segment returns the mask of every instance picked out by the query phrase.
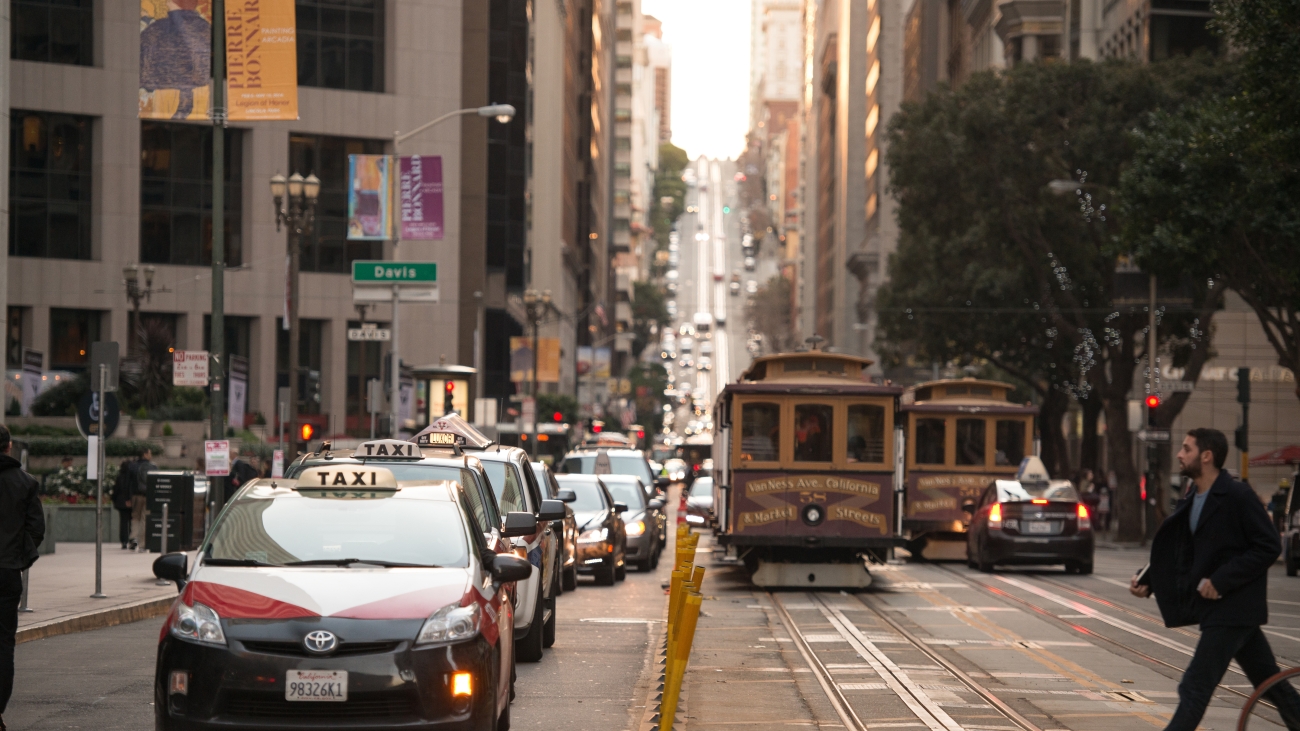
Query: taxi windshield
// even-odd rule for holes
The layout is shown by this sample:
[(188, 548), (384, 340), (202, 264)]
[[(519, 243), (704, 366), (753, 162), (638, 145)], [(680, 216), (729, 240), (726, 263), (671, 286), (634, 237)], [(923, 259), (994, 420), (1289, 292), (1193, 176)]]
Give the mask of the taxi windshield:
[(640, 478), (645, 484), (653, 484), (653, 478), (643, 457), (630, 455), (603, 455), (608, 461), (608, 467), (604, 464), (600, 454), (580, 454), (567, 457), (562, 466), (563, 471), (571, 473), (588, 474), (615, 474), (630, 475)]
[(383, 497), (341, 498), (308, 496), (308, 492), (270, 497), (249, 496), (230, 505), (215, 527), (204, 556), (207, 563), (257, 566), (378, 564), (382, 565), (432, 567), (468, 567), (469, 545), (465, 527), (455, 502), (403, 498), (399, 493)]

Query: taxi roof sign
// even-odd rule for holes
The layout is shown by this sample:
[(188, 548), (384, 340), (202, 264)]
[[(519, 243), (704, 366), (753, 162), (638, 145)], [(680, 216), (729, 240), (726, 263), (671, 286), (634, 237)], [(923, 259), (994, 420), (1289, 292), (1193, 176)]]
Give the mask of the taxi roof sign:
[(450, 413), (437, 419), (431, 424), (416, 435), (412, 440), (417, 446), (450, 446), (430, 439), (445, 439), (445, 437), (433, 437), (434, 434), (449, 434), (454, 435), (458, 446), (476, 449), (484, 449), (495, 442), (489, 438), (456, 413)]
[(353, 457), (359, 459), (375, 459), (379, 458), (398, 459), (420, 459), (423, 457), (414, 443), (392, 439), (382, 439), (364, 442), (355, 449)]
[(420, 434), (418, 440), (419, 446), (457, 446), (465, 439), (449, 432), (430, 432)]
[(305, 469), (297, 478), (296, 490), (308, 490), (348, 488), (364, 488), (394, 491), (398, 489), (398, 483), (392, 471), (385, 468), (362, 465), (341, 464), (315, 466)]

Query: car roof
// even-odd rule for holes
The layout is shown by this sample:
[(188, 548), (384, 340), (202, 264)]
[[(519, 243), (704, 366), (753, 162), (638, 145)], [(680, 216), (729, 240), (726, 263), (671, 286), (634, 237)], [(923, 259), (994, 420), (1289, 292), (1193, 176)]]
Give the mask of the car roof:
[(623, 447), (616, 447), (596, 446), (583, 446), (575, 448), (566, 454), (566, 458), (570, 456), (577, 456), (604, 451), (616, 456), (644, 456), (641, 450)]
[(598, 476), (604, 480), (614, 482), (635, 482), (639, 484), (642, 482), (639, 477), (632, 475), (609, 473), (611, 474), (602, 474)]
[(477, 454), (465, 454), (458, 456), (449, 448), (432, 448), (424, 447), (419, 449), (420, 458), (400, 458), (356, 456), (356, 449), (343, 449), (320, 453), (308, 453), (295, 462), (304, 466), (334, 463), (379, 464), (389, 463), (402, 464), (416, 464), (465, 468), (482, 470), (482, 466), (478, 462)]
[(584, 482), (597, 483), (601, 482), (601, 476), (583, 473), (563, 473), (554, 475), (559, 482)]
[[(304, 497), (300, 489), (313, 489), (318, 491), (322, 488), (300, 484), (300, 480), (281, 478), (257, 478), (248, 482), (245, 487), (238, 492), (232, 503), (243, 502), (249, 500), (292, 498)], [(454, 502), (458, 499), (453, 494), (457, 483), (447, 480), (403, 480), (396, 482), (396, 488), (385, 490), (408, 499), (419, 499), (443, 502)], [(350, 490), (339, 490), (339, 499), (350, 497)], [(331, 494), (323, 497), (329, 499)]]

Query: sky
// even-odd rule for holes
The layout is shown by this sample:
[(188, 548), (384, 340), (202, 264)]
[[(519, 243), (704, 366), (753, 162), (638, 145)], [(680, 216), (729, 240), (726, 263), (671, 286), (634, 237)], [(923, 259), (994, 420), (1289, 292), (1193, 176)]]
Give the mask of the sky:
[(734, 158), (743, 150), (748, 121), (751, 0), (642, 0), (642, 13), (655, 16), (663, 22), (663, 40), (672, 47), (672, 93), (671, 106), (673, 143), (685, 149), (691, 159), (701, 155), (719, 158)]

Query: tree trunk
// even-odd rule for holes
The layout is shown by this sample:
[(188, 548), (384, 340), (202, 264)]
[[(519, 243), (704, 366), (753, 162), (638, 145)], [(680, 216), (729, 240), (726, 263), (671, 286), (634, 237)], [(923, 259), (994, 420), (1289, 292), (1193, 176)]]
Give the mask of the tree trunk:
[(1127, 428), (1127, 399), (1106, 399), (1104, 404), (1107, 426), (1106, 434), (1110, 469), (1114, 471), (1117, 479), (1115, 493), (1112, 497), (1118, 530), (1117, 534), (1120, 541), (1140, 541), (1144, 535), (1144, 527), (1141, 521), (1142, 514), (1141, 507), (1139, 477), (1135, 464), (1130, 433)]
[(1091, 470), (1094, 475), (1094, 479), (1104, 478), (1098, 468), (1098, 456), (1099, 441), (1097, 435), (1097, 426), (1102, 407), (1101, 399), (1093, 395), (1079, 402), (1082, 408), (1082, 430), (1080, 448), (1080, 471)]
[(1069, 477), (1070, 470), (1068, 449), (1061, 425), (1062, 420), (1069, 408), (1069, 396), (1056, 389), (1048, 388), (1041, 403), (1038, 422), (1042, 449), (1041, 457), (1045, 467), (1052, 476), (1059, 478)]

